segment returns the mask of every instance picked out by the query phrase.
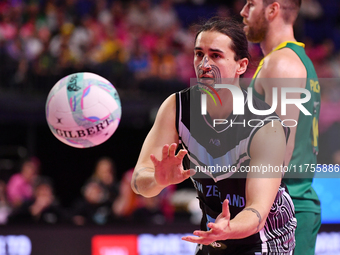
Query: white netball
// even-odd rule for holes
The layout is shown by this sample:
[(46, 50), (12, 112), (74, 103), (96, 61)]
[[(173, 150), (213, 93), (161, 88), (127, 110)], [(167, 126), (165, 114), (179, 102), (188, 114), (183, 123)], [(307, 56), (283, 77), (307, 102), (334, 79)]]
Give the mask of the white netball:
[(121, 104), (119, 96), (114, 86), (106, 79), (96, 74), (85, 72), (71, 74), (61, 79), (54, 85), (49, 94), (46, 103), (46, 118), (50, 129), (57, 139), (70, 146), (78, 148), (86, 148), (95, 146), (101, 144), (110, 138), (117, 128), (121, 118)]

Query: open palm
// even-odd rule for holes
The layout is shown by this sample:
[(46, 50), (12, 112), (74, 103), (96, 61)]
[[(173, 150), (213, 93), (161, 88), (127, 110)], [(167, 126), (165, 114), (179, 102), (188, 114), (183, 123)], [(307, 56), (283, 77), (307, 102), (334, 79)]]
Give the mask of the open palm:
[(184, 157), (187, 153), (187, 151), (183, 149), (179, 151), (177, 155), (174, 155), (178, 144), (174, 143), (169, 146), (168, 144), (164, 145), (162, 151), (162, 159), (158, 160), (152, 153), (150, 156), (155, 168), (155, 172), (154, 176), (156, 181), (159, 185), (166, 186), (173, 184), (177, 184), (180, 183), (195, 173), (195, 171), (191, 169), (192, 170), (184, 170), (182, 163)]

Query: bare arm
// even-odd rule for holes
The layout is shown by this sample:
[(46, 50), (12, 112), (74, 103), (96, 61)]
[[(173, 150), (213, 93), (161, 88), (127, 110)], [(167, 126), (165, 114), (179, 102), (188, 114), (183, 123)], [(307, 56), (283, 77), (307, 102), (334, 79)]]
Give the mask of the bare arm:
[(153, 126), (146, 138), (143, 145), (132, 177), (131, 186), (134, 192), (142, 195), (146, 197), (150, 197), (158, 195), (162, 190), (169, 185), (179, 183), (191, 176), (190, 175), (190, 171), (185, 171), (182, 166), (182, 161), (187, 151), (181, 149), (176, 156), (175, 153), (178, 142), (178, 135), (175, 124), (176, 114), (176, 101), (175, 94), (173, 94), (164, 101), (160, 108)]
[[(212, 228), (208, 231), (196, 231), (193, 233), (199, 237), (184, 237), (183, 240), (206, 245), (218, 240), (235, 239), (241, 239), (256, 233), (263, 228), (269, 212), (277, 194), (279, 186), (281, 182), (281, 171), (273, 175), (267, 176), (263, 174), (259, 177), (258, 173), (248, 173), (246, 185), (246, 204), (244, 209), (231, 220), (228, 205), (228, 200), (223, 201), (222, 212), (217, 218), (215, 223), (209, 223), (207, 227)], [(273, 128), (271, 124), (267, 124), (256, 133), (252, 141), (250, 148), (251, 159), (250, 166), (258, 166), (262, 165), (281, 166), (284, 159), (285, 151), (285, 135), (280, 123), (276, 121)]]
[[(246, 185), (246, 201), (245, 209), (238, 216), (246, 217), (246, 212), (253, 220), (252, 231), (249, 232), (253, 234), (262, 229), (265, 224), (269, 211), (273, 204), (281, 182), (282, 172), (281, 171), (273, 173), (248, 173)], [(279, 122), (274, 122), (275, 124), (273, 128), (271, 124), (268, 124), (258, 131), (254, 137), (250, 149), (251, 159), (250, 166), (269, 166), (278, 167), (282, 166), (284, 160), (286, 148), (286, 142), (283, 128)]]
[[(272, 53), (271, 55), (267, 57), (256, 81), (256, 86), (263, 90), (265, 94), (265, 102), (272, 106), (273, 100), (273, 88), (278, 88), (277, 106), (276, 111), (281, 120), (290, 119), (298, 121), (300, 110), (294, 105), (287, 105), (286, 115), (281, 114), (281, 87), (300, 88), (305, 88), (307, 74), (306, 69), (299, 58), (291, 49), (286, 48)], [(294, 149), (295, 141), (296, 127), (290, 127), (290, 134), (287, 145), (285, 159), (285, 165), (289, 164)], [(286, 98), (293, 99), (300, 99), (300, 93), (288, 93)], [(286, 125), (292, 126), (294, 125), (294, 121), (287, 121)]]

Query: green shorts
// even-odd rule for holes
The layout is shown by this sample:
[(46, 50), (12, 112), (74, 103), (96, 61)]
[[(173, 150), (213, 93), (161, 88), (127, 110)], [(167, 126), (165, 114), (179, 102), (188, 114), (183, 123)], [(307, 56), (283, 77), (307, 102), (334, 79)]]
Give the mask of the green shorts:
[(317, 213), (309, 212), (295, 212), (295, 216), (297, 220), (297, 226), (295, 234), (296, 244), (294, 254), (301, 255), (299, 254), (308, 255), (315, 255), (315, 248), (316, 240), (319, 229), (321, 225), (321, 214)]

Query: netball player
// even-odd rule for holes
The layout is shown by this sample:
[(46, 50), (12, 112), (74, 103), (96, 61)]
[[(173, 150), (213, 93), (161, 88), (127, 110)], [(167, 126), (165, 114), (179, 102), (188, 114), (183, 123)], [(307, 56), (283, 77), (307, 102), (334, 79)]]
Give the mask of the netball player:
[[(286, 151), (285, 164), (291, 169), (304, 167), (302, 173), (288, 172), (283, 179), (294, 202), (297, 221), (295, 254), (315, 254), (315, 245), (317, 234), (321, 224), (320, 203), (317, 195), (312, 186), (312, 182), (314, 174), (309, 171), (313, 168), (306, 169), (307, 165), (313, 167), (317, 162), (316, 156), (318, 151), (318, 123), (320, 104), (320, 88), (315, 70), (311, 61), (307, 56), (304, 49), (304, 44), (296, 41), (293, 31), (293, 25), (296, 19), (302, 0), (248, 0), (241, 13), (245, 25), (244, 30), (249, 41), (259, 43), (265, 57), (260, 63), (252, 81), (251, 86), (255, 95), (269, 104), (272, 105), (273, 87), (280, 91), (281, 87), (291, 87), (304, 88), (310, 91), (311, 99), (304, 106), (312, 115), (307, 117), (296, 107), (288, 108), (286, 116), (281, 116), (281, 101), (279, 95), (277, 113), (282, 119), (293, 119), (297, 121), (297, 126), (292, 128)], [(300, 94), (290, 94), (291, 98), (301, 98)]]
[[(284, 160), (286, 139), (284, 130), (276, 114), (258, 116), (251, 113), (245, 103), (247, 95), (244, 90), (244, 114), (234, 115), (233, 110), (233, 99), (231, 91), (225, 88), (219, 89), (214, 96), (216, 98), (207, 97), (207, 115), (201, 115), (201, 103), (202, 91), (206, 90), (215, 93), (213, 81), (220, 82), (227, 77), (229, 83), (239, 89), (239, 76), (246, 71), (249, 56), (246, 37), (240, 25), (229, 19), (212, 19), (203, 24), (197, 33), (194, 46), (194, 65), (199, 85), (193, 86), (170, 96), (164, 101), (159, 110), (154, 124), (145, 140), (133, 174), (131, 186), (135, 192), (146, 197), (156, 196), (168, 185), (177, 184), (191, 177), (196, 189), (203, 214), (200, 230), (194, 231), (194, 236), (185, 236), (183, 240), (198, 244), (196, 254), (292, 254), (295, 245), (294, 234), (296, 223), (292, 201), (281, 182), (281, 172), (277, 172), (270, 176), (244, 171), (245, 167), (281, 166)], [(238, 171), (207, 171), (208, 166), (233, 167)], [(268, 105), (255, 97), (252, 104), (259, 109), (269, 109)], [(213, 119), (229, 119), (227, 124), (215, 126)], [(263, 121), (264, 125), (248, 125), (248, 120), (257, 119)], [(216, 106), (214, 101), (220, 99), (222, 103)], [(246, 125), (231, 125), (231, 123), (246, 123)]]

